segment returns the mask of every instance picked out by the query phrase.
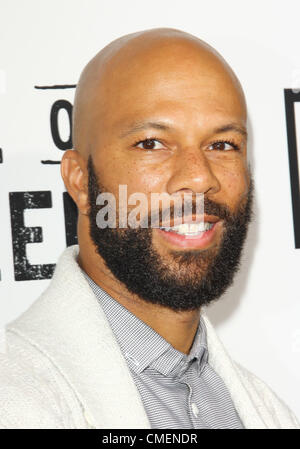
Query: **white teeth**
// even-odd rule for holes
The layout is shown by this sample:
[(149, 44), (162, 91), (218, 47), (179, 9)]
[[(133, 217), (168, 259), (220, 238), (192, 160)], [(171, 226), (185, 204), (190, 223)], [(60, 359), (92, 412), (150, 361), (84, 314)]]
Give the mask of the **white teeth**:
[(186, 223), (171, 227), (164, 227), (160, 228), (168, 232), (175, 232), (182, 235), (195, 235), (200, 234), (212, 228), (213, 224), (214, 223), (205, 222), (201, 222), (199, 223)]

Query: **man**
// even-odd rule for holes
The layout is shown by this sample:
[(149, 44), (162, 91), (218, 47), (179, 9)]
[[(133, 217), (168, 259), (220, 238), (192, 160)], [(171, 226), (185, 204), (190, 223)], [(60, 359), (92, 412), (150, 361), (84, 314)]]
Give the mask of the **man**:
[[(195, 37), (174, 29), (157, 29), (129, 35), (114, 41), (95, 56), (84, 69), (77, 87), (74, 108), (73, 150), (65, 151), (61, 165), (62, 175), (67, 189), (78, 207), (78, 244), (66, 249), (59, 260), (50, 286), (28, 311), (7, 328), (7, 354), (2, 357), (0, 375), (1, 427), (69, 428), (295, 428), (299, 426), (295, 416), (262, 381), (231, 360), (203, 311), (203, 307), (219, 297), (231, 283), (237, 269), (251, 213), (253, 183), (247, 162), (246, 103), (240, 83), (229, 66), (215, 50)], [(152, 200), (154, 193), (179, 199), (183, 210), (189, 197), (191, 209), (185, 223), (179, 222), (179, 209), (162, 205), (155, 212)], [(101, 194), (111, 194), (116, 202), (102, 201)], [(197, 196), (202, 195), (204, 211), (197, 209)], [(143, 198), (136, 214), (134, 198)], [(120, 186), (126, 189), (125, 194), (133, 200), (125, 202)], [(136, 218), (136, 226), (128, 226), (131, 218)], [(171, 220), (167, 223), (166, 214), (169, 210)], [(109, 227), (102, 225), (108, 216)], [(153, 215), (158, 225), (152, 226)]]

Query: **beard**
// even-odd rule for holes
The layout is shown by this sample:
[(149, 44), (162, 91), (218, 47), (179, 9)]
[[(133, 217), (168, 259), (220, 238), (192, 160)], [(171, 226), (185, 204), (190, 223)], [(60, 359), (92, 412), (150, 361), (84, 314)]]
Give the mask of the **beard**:
[(100, 207), (96, 205), (96, 199), (98, 195), (106, 190), (99, 182), (94, 168), (91, 156), (89, 156), (88, 165), (89, 225), (90, 236), (99, 254), (110, 271), (129, 291), (148, 303), (157, 304), (176, 311), (191, 311), (208, 304), (220, 297), (232, 283), (235, 274), (239, 269), (242, 250), (246, 238), (248, 226), (252, 217), (253, 191), (253, 180), (249, 169), (250, 184), (247, 196), (236, 212), (232, 213), (226, 205), (214, 202), (204, 197), (204, 210), (206, 214), (217, 216), (223, 220), (224, 230), (220, 244), (214, 247), (203, 250), (196, 249), (180, 251), (170, 250), (167, 255), (161, 256), (153, 245), (153, 229), (145, 228), (130, 229), (108, 228), (100, 229), (95, 220)]

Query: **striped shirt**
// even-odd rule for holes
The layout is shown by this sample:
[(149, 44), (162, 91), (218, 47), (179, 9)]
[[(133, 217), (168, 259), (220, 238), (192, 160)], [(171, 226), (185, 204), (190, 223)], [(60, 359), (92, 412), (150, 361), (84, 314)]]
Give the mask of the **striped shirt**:
[(126, 360), (132, 376), (140, 395), (152, 429), (209, 429), (228, 428), (241, 429), (243, 426), (235, 408), (230, 395), (223, 381), (208, 363), (208, 354), (205, 325), (201, 317), (197, 331), (190, 351), (188, 355), (177, 350), (161, 336), (113, 298), (100, 287), (83, 271), (88, 282), (105, 313), (122, 353)]

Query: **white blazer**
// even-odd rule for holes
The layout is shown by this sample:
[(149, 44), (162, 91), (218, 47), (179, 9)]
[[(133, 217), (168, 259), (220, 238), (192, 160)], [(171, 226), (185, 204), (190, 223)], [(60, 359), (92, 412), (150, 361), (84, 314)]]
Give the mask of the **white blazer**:
[[(150, 425), (139, 394), (130, 373), (129, 369), (117, 343), (103, 311), (76, 261), (79, 249), (78, 244), (65, 249), (59, 260), (49, 286), (36, 302), (20, 317), (6, 328), (6, 353), (0, 355), (0, 428), (73, 428), (136, 429), (143, 428), (150, 429)], [(204, 316), (207, 331), (209, 363), (225, 382), (236, 408), (245, 428), (300, 428), (296, 418), (284, 403), (259, 379), (232, 360), (221, 343), (208, 319)]]

